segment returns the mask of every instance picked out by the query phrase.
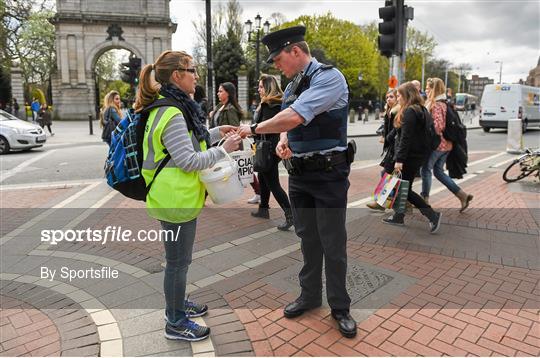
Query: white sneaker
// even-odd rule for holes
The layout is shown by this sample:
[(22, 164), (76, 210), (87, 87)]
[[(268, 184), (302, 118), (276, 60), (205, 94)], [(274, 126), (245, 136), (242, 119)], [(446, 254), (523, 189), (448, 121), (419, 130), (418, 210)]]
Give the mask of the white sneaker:
[(256, 204), (260, 203), (260, 195), (256, 194), (254, 196), (247, 201), (247, 203), (252, 204)]

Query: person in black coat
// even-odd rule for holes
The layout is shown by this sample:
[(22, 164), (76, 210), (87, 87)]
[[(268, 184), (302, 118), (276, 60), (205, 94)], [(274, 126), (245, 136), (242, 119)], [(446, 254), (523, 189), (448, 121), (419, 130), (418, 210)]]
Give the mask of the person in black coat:
[[(383, 158), (380, 164), (383, 168), (381, 175), (385, 173), (391, 174), (394, 169), (394, 163), (393, 159), (394, 155), (394, 142), (395, 132), (393, 122), (399, 110), (399, 105), (397, 102), (397, 89), (390, 89), (386, 95), (386, 109), (384, 117), (384, 121), (381, 128), (382, 128), (381, 137), (379, 141), (383, 144), (383, 152), (382, 154)], [(385, 211), (385, 208), (381, 206), (375, 201), (371, 201), (365, 205), (371, 209), (376, 210)]]
[[(278, 165), (281, 159), (275, 153), (273, 149), (272, 154), (273, 161), (270, 170), (258, 173), (258, 178), (260, 186), (261, 198), (258, 210), (251, 213), (251, 216), (269, 219), (269, 203), (270, 193), (272, 193), (282, 209), (284, 210), (286, 219), (284, 223), (278, 226), (279, 230), (286, 231), (293, 225), (293, 221), (291, 207), (287, 194), (280, 185)], [(260, 123), (273, 117), (280, 112), (283, 93), (275, 77), (270, 75), (263, 74), (260, 79), (258, 89), (261, 99), (261, 103), (257, 108), (254, 115), (254, 123)], [(255, 135), (255, 142), (265, 140), (272, 142), (272, 148), (276, 147), (280, 138), (280, 134)]]
[[(423, 105), (423, 100), (415, 86), (411, 82), (407, 82), (398, 87), (398, 93), (397, 98), (400, 106), (400, 110), (395, 118), (394, 125), (396, 133), (394, 147), (394, 172), (401, 173), (401, 179), (409, 181), (408, 201), (420, 210), (421, 213), (429, 220), (431, 233), (435, 233), (439, 230), (441, 221), (442, 214), (433, 210), (423, 199), (421, 196), (412, 190), (412, 186), (416, 173), (426, 160), (431, 151), (427, 133), (428, 119), (427, 111)], [(389, 217), (382, 220), (384, 223), (396, 225), (404, 225), (405, 213), (396, 213)]]

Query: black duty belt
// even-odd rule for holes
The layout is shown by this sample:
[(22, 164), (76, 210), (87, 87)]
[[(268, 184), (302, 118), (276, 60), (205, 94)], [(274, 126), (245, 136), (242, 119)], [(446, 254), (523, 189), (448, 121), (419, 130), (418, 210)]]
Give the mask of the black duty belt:
[(307, 157), (293, 157), (283, 162), (290, 175), (300, 175), (306, 171), (329, 171), (336, 166), (348, 162), (346, 150), (341, 152), (333, 152), (325, 154), (317, 154)]

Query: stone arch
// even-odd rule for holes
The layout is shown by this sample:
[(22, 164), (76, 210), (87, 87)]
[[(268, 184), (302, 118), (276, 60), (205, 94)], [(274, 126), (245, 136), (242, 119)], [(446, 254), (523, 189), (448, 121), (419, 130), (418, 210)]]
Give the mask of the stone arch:
[(136, 57), (141, 58), (143, 66), (147, 61), (142, 52), (134, 45), (128, 42), (124, 41), (114, 41), (105, 41), (94, 46), (88, 53), (85, 61), (86, 67), (86, 72), (93, 72), (95, 68), (96, 63), (100, 56), (106, 52), (113, 49), (122, 49), (130, 51), (135, 54)]
[(101, 0), (90, 1), (84, 0), (70, 0), (68, 1), (57, 1), (57, 13), (50, 21), (55, 27), (56, 36), (57, 70), (52, 79), (52, 94), (54, 105), (54, 116), (58, 119), (73, 119), (86, 120), (96, 112), (96, 96), (94, 74), (95, 65), (99, 57), (105, 52), (111, 49), (125, 49), (135, 54), (143, 64), (149, 62), (165, 49), (170, 49), (172, 35), (176, 30), (176, 24), (170, 20), (169, 0), (117, 0), (113, 2)]

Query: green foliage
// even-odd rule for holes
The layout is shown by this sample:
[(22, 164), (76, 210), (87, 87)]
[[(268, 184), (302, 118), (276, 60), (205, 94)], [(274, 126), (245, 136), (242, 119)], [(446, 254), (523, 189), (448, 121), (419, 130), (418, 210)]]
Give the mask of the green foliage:
[(422, 59), (424, 56), (424, 61), (433, 56), (434, 50), (437, 44), (434, 38), (426, 32), (422, 32), (408, 25), (407, 32), (407, 45), (406, 62), (405, 79), (408, 81), (421, 79), (422, 67)]
[(223, 82), (236, 82), (237, 74), (240, 67), (245, 61), (242, 48), (239, 40), (231, 30), (225, 35), (220, 35), (214, 43), (213, 48), (214, 65), (215, 73), (216, 85)]
[(110, 81), (100, 81), (99, 84), (100, 102), (99, 106), (102, 107), (103, 103), (104, 96), (109, 92), (113, 90), (119, 92), (121, 99), (124, 100), (131, 96), (131, 86), (121, 80), (114, 80)]
[[(328, 60), (336, 64), (348, 81), (352, 91), (353, 96), (357, 97), (376, 92), (379, 87), (378, 52), (372, 41), (366, 36), (360, 27), (351, 22), (335, 18), (331, 13), (320, 16), (302, 16), (290, 22), (284, 24), (280, 27), (288, 27), (302, 24), (307, 27), (306, 40), (311, 48), (323, 51)], [(359, 83), (358, 78), (360, 72), (364, 79)]]
[(44, 93), (41, 89), (36, 86), (31, 86), (30, 88), (30, 92), (31, 96), (30, 101), (34, 100), (33, 99), (33, 98), (37, 98), (38, 102), (41, 104), (47, 103), (46, 102), (46, 98)]

